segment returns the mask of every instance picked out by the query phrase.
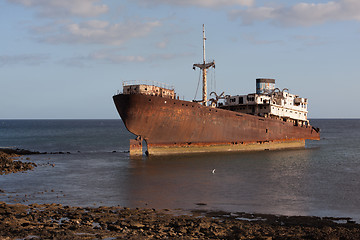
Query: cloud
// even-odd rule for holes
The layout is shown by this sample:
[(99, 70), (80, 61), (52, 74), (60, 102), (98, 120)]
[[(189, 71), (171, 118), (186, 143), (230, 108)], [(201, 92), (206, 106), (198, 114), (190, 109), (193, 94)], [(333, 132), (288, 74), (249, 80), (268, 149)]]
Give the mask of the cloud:
[(94, 62), (98, 63), (111, 64), (136, 63), (148, 63), (152, 64), (159, 61), (168, 61), (173, 59), (177, 59), (181, 57), (185, 57), (193, 54), (191, 53), (186, 53), (174, 54), (170, 53), (162, 54), (150, 54), (145, 56), (139, 55), (125, 55), (124, 52), (127, 49), (121, 48), (107, 48), (109, 49), (104, 49), (93, 52), (87, 55), (81, 56), (77, 56), (70, 58), (61, 60), (60, 63), (68, 66), (77, 67), (86, 67), (90, 66)]
[(129, 56), (125, 56), (118, 53), (122, 51), (122, 49), (104, 49), (106, 50), (101, 50), (94, 52), (90, 54), (86, 57), (88, 60), (92, 60), (110, 63), (116, 64), (120, 63), (129, 62), (144, 62), (145, 58), (142, 56), (137, 56), (133, 55)]
[(107, 5), (103, 4), (98, 4), (102, 0), (6, 0), (9, 2), (21, 4), (27, 7), (34, 7), (39, 9), (39, 15), (44, 17), (48, 17), (52, 18), (57, 17), (66, 17), (71, 16), (88, 17), (92, 17), (100, 15), (106, 13), (109, 9)]
[(166, 46), (168, 45), (169, 40), (167, 39), (166, 39), (162, 41), (157, 43), (157, 45), (156, 43), (157, 48), (163, 49), (167, 47)]
[(52, 29), (53, 30), (47, 33), (44, 29), (48, 30), (50, 29), (45, 27), (37, 28), (33, 28), (33, 34), (40, 32), (45, 33), (39, 37), (39, 41), (55, 44), (67, 43), (72, 44), (95, 44), (116, 45), (120, 45), (131, 39), (146, 36), (152, 31), (152, 29), (161, 25), (160, 21), (144, 22), (139, 22), (131, 21), (112, 24), (106, 21), (94, 20), (91, 20), (79, 23), (67, 23), (59, 26), (56, 30)]
[(276, 44), (280, 44), (283, 43), (282, 41), (278, 40), (261, 39), (259, 39), (253, 34), (243, 34), (242, 37), (245, 40), (251, 43), (251, 44), (258, 45)]
[(8, 65), (18, 65), (20, 64), (33, 66), (35, 65), (39, 65), (45, 62), (50, 58), (48, 55), (44, 54), (22, 54), (20, 55), (4, 55), (0, 56), (0, 67), (2, 67)]
[(243, 24), (250, 24), (257, 21), (264, 21), (268, 20), (276, 25), (291, 26), (309, 26), (317, 24), (320, 24), (331, 21), (338, 21), (353, 20), (360, 21), (360, 1), (356, 0), (339, 0), (337, 1), (331, 1), (324, 3), (299, 3), (292, 6), (268, 7), (263, 6), (259, 7), (252, 7), (245, 9), (233, 10), (229, 12), (229, 17), (232, 19), (241, 19)]
[(93, 52), (86, 56), (77, 56), (61, 60), (59, 63), (68, 66), (80, 68), (85, 67), (91, 67), (92, 63), (97, 62), (97, 63), (114, 64), (133, 63), (135, 62), (140, 63), (145, 62), (145, 58), (143, 56), (135, 55), (125, 55), (109, 53), (99, 51), (97, 52)]
[(297, 41), (300, 41), (304, 43), (305, 45), (310, 46), (316, 46), (323, 45), (327, 43), (328, 42), (322, 39), (318, 36), (306, 35), (294, 35), (292, 38)]
[[(114, 45), (120, 45), (129, 40), (146, 36), (155, 28), (161, 25), (160, 21), (154, 20), (143, 20), (136, 18), (130, 21), (125, 20), (117, 23), (100, 20), (96, 17), (102, 14), (107, 13), (109, 9), (107, 5), (102, 4), (102, 0), (6, 0), (9, 2), (20, 4), (27, 7), (36, 9), (40, 15), (49, 18), (50, 21), (45, 22), (41, 25), (33, 26), (29, 27), (30, 31), (36, 40), (42, 43), (59, 44), (91, 44)], [(80, 17), (92, 17), (91, 20), (85, 20)]]
[(193, 6), (211, 8), (226, 6), (232, 6), (236, 5), (245, 6), (251, 6), (253, 5), (255, 0), (169, 0), (151, 0), (153, 1), (145, 0), (132, 0), (138, 2), (138, 4), (145, 6), (167, 5), (184, 6), (182, 7)]

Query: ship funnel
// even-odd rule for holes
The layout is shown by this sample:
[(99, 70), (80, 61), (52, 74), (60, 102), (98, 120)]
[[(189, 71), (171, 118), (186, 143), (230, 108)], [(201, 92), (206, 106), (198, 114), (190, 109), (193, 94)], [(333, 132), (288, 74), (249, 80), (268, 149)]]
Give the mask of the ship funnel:
[(257, 80), (256, 78), (256, 94), (268, 94), (272, 92), (275, 88), (275, 79), (258, 78)]

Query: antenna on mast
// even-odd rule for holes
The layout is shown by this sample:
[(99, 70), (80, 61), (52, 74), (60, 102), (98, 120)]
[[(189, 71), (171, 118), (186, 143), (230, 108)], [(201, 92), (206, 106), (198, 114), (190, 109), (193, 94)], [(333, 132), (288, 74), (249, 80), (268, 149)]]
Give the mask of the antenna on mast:
[(197, 67), (202, 70), (203, 80), (203, 97), (201, 102), (202, 102), (205, 107), (207, 104), (207, 78), (206, 80), (207, 69), (211, 67), (215, 68), (215, 61), (210, 62), (206, 63), (205, 52), (205, 39), (206, 41), (205, 32), (205, 27), (203, 23), (203, 63), (199, 64), (193, 64), (193, 69), (195, 70), (196, 66)]
[(206, 39), (205, 34), (205, 27), (203, 23), (203, 62), (204, 64), (206, 60), (205, 55), (205, 43)]

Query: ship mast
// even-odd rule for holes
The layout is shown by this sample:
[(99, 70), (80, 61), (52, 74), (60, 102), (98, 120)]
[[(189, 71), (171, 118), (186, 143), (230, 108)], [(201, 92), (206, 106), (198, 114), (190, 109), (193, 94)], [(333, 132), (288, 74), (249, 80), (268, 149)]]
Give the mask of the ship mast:
[(215, 68), (215, 61), (210, 62), (206, 63), (205, 52), (205, 39), (206, 41), (205, 32), (205, 28), (203, 23), (203, 63), (199, 64), (193, 64), (193, 69), (195, 69), (197, 67), (202, 70), (203, 82), (203, 97), (201, 102), (202, 102), (205, 107), (207, 104), (207, 81), (206, 77), (207, 73), (207, 69), (211, 67)]

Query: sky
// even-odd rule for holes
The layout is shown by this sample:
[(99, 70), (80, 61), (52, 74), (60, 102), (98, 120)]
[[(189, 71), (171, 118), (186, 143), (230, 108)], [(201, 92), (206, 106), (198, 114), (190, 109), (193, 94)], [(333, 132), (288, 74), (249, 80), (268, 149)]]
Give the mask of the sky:
[(192, 64), (202, 62), (202, 24), (206, 26), (206, 60), (216, 60), (216, 69), (208, 71), (209, 91), (234, 95), (254, 93), (256, 78), (275, 78), (278, 89), (288, 88), (290, 92), (307, 98), (309, 102), (309, 118), (360, 118), (358, 99), (360, 85), (360, 0), (292, 0), (95, 0), (0, 0), (0, 119), (119, 119), (111, 97), (121, 88), (124, 81), (137, 80), (157, 81), (174, 86), (177, 95), (186, 100), (201, 99), (201, 86), (196, 94), (200, 71), (192, 69)]

